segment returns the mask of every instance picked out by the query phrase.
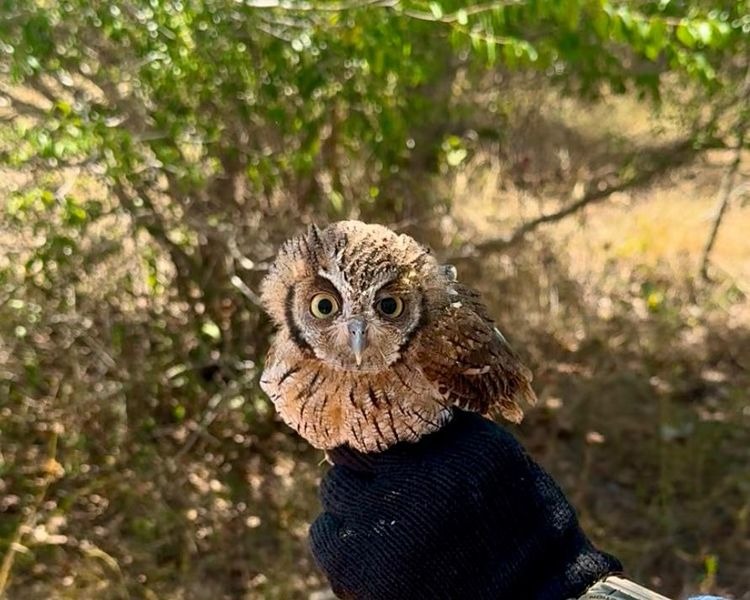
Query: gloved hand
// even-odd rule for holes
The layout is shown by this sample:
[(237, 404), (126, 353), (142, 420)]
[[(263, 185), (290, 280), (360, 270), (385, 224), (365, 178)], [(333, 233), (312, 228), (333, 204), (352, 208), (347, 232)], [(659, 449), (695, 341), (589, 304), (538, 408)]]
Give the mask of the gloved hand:
[(321, 498), (324, 511), (311, 526), (310, 537), (312, 552), (338, 597), (361, 599), (426, 599), (561, 600), (577, 597), (603, 575), (621, 570), (619, 560), (594, 548), (580, 528), (573, 509), (551, 477), (534, 462), (509, 432), (479, 415), (456, 409), (451, 423), (416, 443), (401, 443), (381, 453), (366, 455), (342, 446), (328, 453), (334, 464), (321, 483)]

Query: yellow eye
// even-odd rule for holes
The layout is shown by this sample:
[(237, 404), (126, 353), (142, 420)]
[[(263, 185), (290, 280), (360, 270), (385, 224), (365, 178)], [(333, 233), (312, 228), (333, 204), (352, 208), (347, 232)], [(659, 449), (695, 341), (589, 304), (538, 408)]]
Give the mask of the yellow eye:
[(377, 310), (383, 315), (390, 318), (396, 318), (403, 312), (404, 306), (403, 300), (396, 296), (384, 296), (377, 301)]
[(339, 309), (339, 303), (335, 296), (329, 293), (323, 292), (315, 295), (311, 300), (310, 311), (315, 318), (322, 319), (328, 318), (336, 314)]

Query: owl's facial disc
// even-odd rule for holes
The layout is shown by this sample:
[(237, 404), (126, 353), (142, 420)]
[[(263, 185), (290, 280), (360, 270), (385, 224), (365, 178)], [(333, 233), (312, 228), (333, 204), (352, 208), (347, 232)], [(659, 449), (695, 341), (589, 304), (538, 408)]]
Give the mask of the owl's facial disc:
[(399, 358), (418, 325), (422, 311), (420, 290), (393, 279), (356, 291), (346, 288), (340, 289), (328, 278), (319, 275), (298, 283), (291, 294), (293, 311), (287, 315), (291, 329), (301, 343), (313, 351), (319, 360), (339, 370), (363, 372), (378, 372), (390, 368)]

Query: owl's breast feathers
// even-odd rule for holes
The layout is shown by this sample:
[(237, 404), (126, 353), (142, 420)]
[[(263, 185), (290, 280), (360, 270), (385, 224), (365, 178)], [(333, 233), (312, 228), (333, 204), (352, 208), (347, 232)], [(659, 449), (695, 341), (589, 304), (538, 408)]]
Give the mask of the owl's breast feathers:
[(375, 372), (338, 369), (321, 361), (312, 353), (291, 343), (286, 332), (280, 331), (271, 347), (261, 381), (262, 388), (272, 399), (283, 420), (316, 447), (326, 449), (346, 444), (364, 452), (380, 451), (400, 441), (414, 441), (444, 425), (450, 418), (452, 405), (483, 413), (496, 410), (509, 421), (519, 422), (524, 414), (517, 402), (535, 403), (536, 398), (530, 385), (531, 373), (521, 362), (495, 327), (474, 291), (457, 284), (449, 304), (431, 312), (397, 361), (386, 370)]
[[(389, 369), (378, 372), (345, 371), (334, 368), (311, 356), (306, 356), (285, 343), (281, 332), (272, 345), (261, 380), (261, 387), (270, 396), (283, 420), (317, 448), (329, 449), (345, 444), (364, 452), (381, 451), (400, 441), (417, 441), (421, 436), (438, 429), (450, 419), (450, 409), (421, 369), (408, 366), (407, 361), (400, 360)], [(286, 349), (283, 353), (279, 351), (280, 346)]]

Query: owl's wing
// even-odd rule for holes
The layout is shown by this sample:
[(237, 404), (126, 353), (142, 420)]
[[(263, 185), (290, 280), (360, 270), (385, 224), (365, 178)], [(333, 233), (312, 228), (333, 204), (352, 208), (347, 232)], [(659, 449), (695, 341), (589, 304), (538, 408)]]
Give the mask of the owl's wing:
[(533, 405), (536, 401), (536, 396), (531, 387), (532, 373), (523, 364), (496, 327), (476, 292), (459, 284), (454, 284), (454, 301), (436, 316), (431, 326), (425, 328), (422, 343), (418, 344), (419, 349), (417, 358), (424, 373), (436, 386), (448, 403), (486, 414), (496, 408), (505, 419), (514, 422), (520, 422), (524, 413), (519, 405), (523, 401)]

